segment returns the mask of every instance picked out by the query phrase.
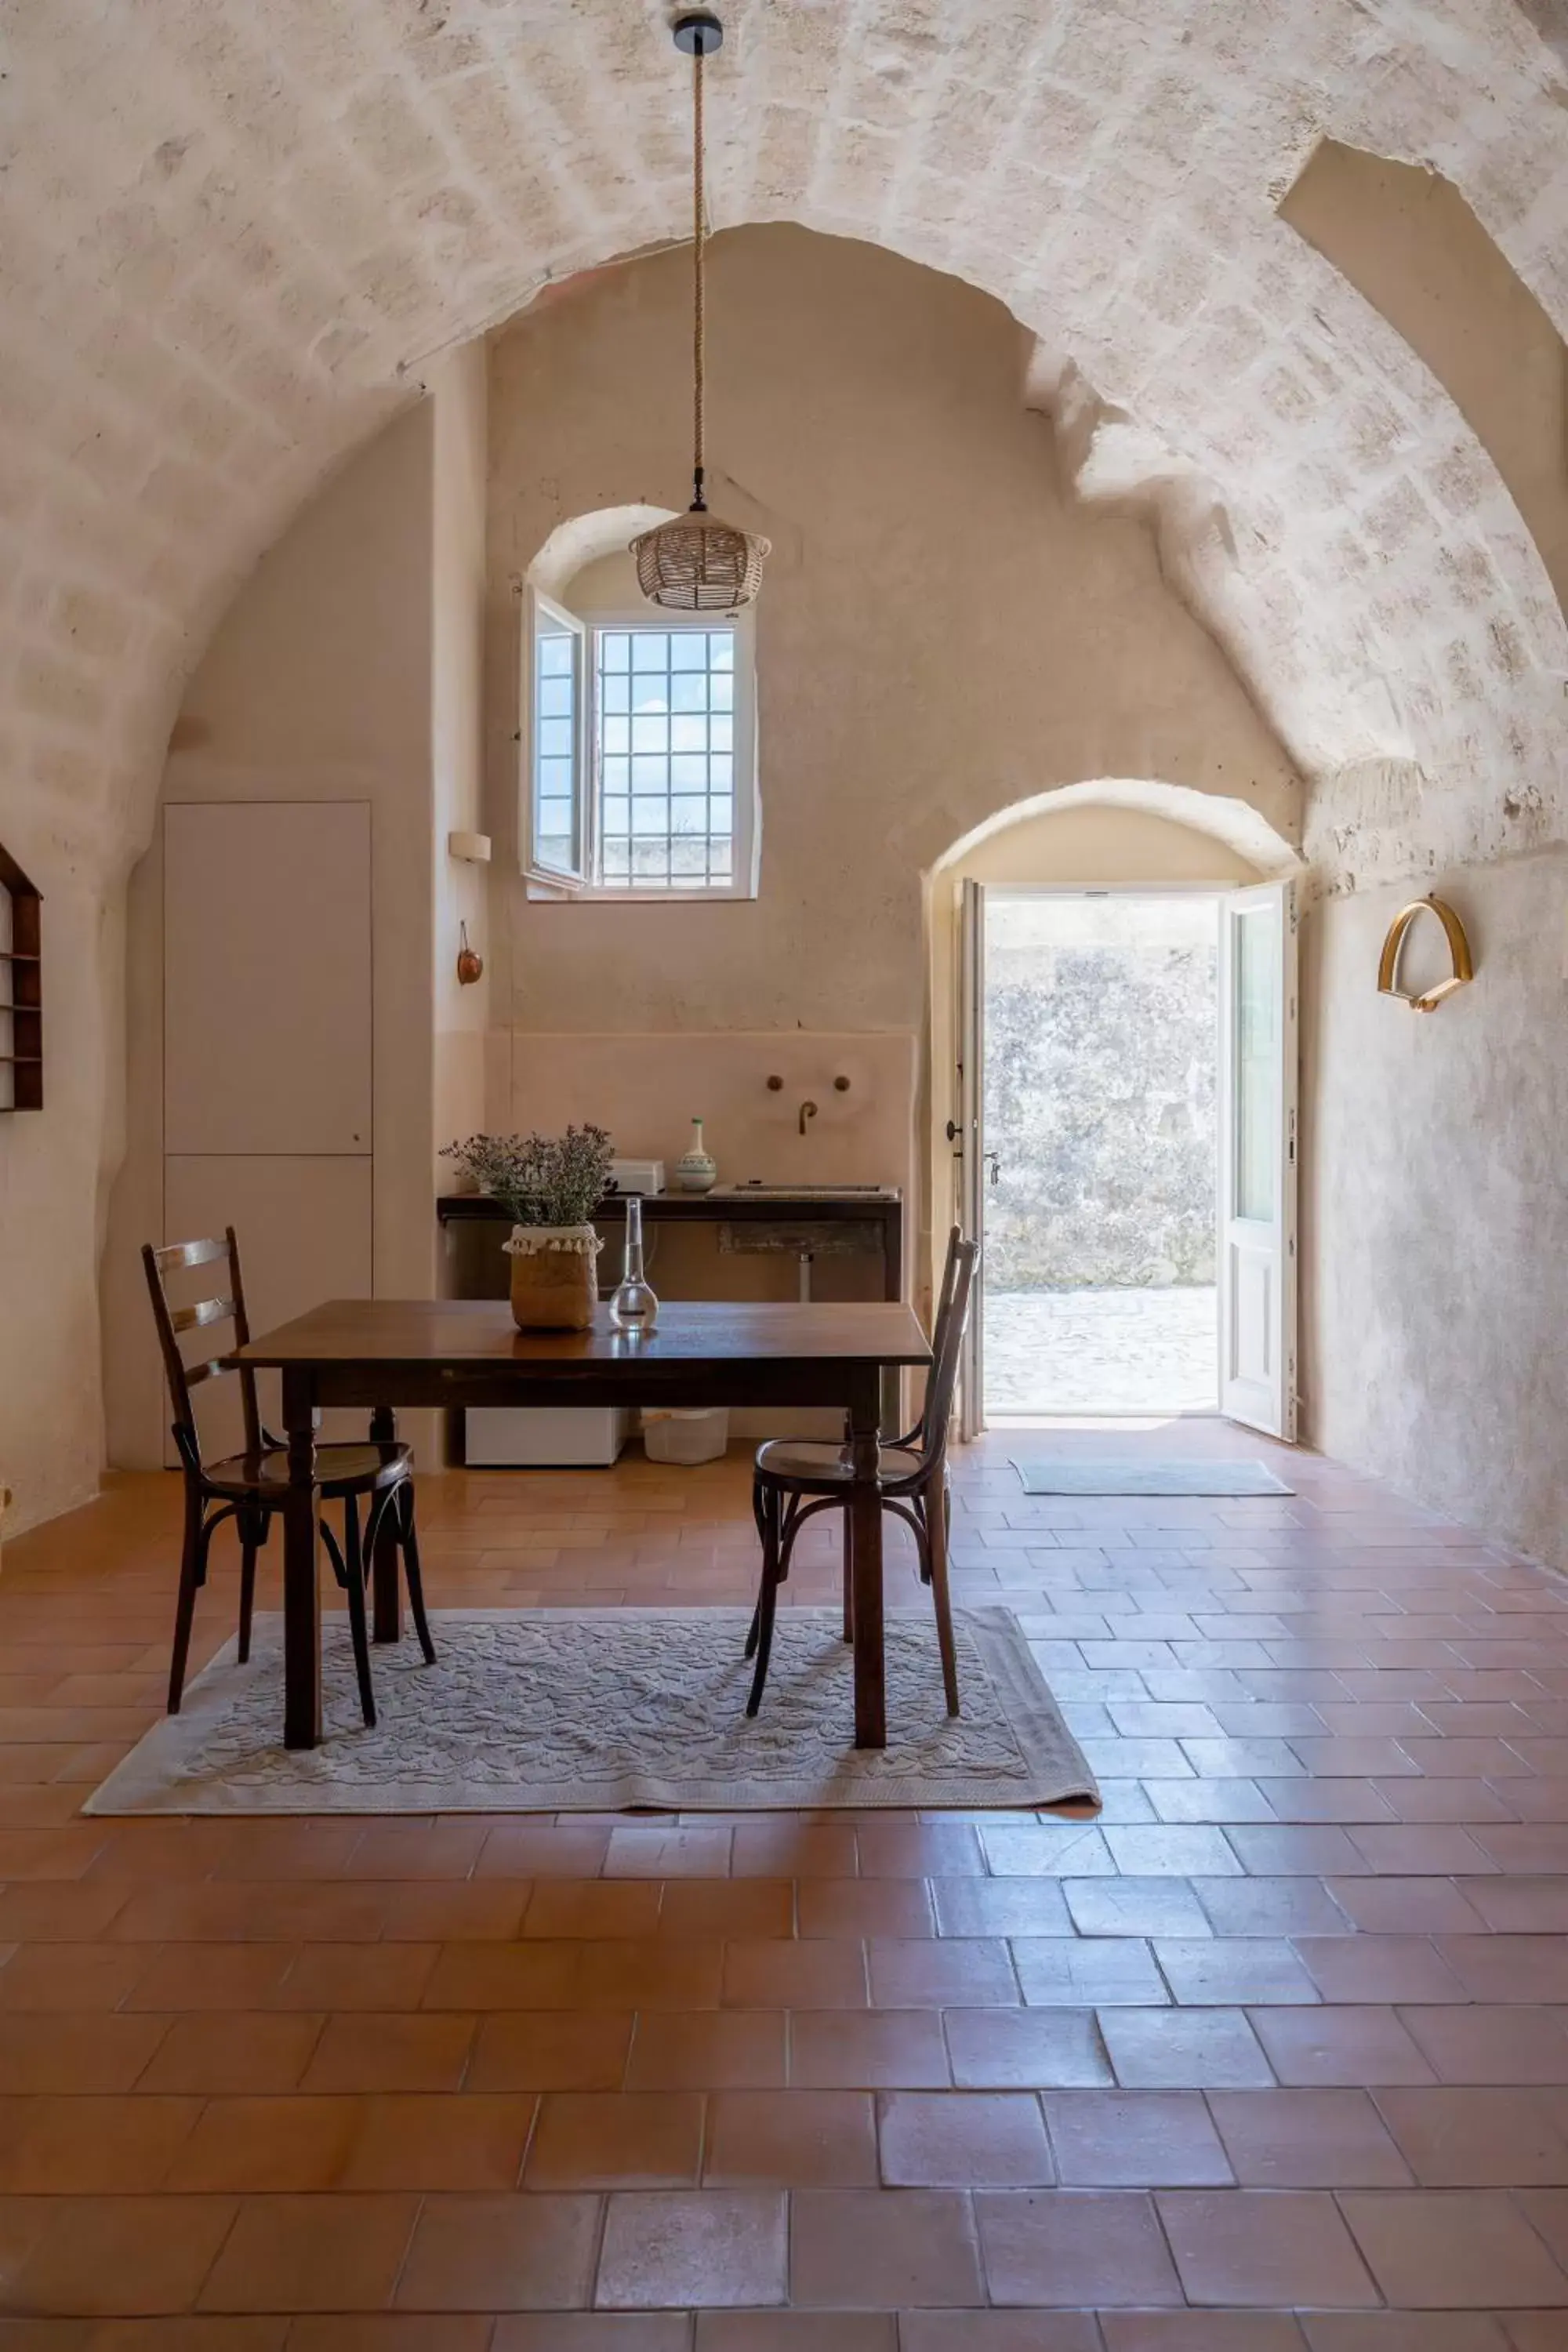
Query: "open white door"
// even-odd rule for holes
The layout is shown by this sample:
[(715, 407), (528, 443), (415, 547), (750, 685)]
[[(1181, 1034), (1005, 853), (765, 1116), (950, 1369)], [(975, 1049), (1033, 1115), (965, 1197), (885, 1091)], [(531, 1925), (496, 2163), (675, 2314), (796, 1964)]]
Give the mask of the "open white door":
[(1220, 1144), (1218, 1239), (1221, 1409), (1227, 1416), (1291, 1443), (1296, 1435), (1297, 1174), (1297, 906), (1294, 882), (1240, 889), (1222, 900), (1220, 957)]
[[(965, 878), (961, 885), (958, 993), (959, 1027), (958, 1114), (956, 1129), (949, 1128), (958, 1163), (958, 1219), (965, 1236), (984, 1244), (984, 897), (983, 886)], [(960, 1437), (968, 1442), (984, 1429), (984, 1255), (976, 1267), (962, 1361), (959, 1413)]]

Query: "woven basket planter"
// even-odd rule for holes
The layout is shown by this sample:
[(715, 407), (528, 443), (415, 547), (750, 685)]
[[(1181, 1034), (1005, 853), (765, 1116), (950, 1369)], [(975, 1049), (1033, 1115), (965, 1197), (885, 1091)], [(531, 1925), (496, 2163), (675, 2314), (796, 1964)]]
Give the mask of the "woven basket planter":
[(510, 1301), (514, 1322), (524, 1330), (552, 1329), (584, 1330), (593, 1328), (597, 1295), (596, 1260), (602, 1244), (592, 1224), (571, 1227), (515, 1227), (504, 1246), (511, 1260)]

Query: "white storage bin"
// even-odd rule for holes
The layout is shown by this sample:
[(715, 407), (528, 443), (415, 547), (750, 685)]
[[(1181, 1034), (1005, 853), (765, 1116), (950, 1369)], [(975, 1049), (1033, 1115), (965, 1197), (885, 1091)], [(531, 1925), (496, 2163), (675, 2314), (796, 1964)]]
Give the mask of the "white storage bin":
[(607, 1466), (616, 1460), (626, 1442), (627, 1415), (622, 1408), (558, 1408), (468, 1407), (465, 1418), (465, 1456), (468, 1466), (529, 1466), (550, 1467)]
[(650, 1460), (690, 1465), (721, 1457), (727, 1449), (730, 1414), (725, 1408), (667, 1411), (656, 1418), (645, 1416), (644, 1435), (646, 1451)]

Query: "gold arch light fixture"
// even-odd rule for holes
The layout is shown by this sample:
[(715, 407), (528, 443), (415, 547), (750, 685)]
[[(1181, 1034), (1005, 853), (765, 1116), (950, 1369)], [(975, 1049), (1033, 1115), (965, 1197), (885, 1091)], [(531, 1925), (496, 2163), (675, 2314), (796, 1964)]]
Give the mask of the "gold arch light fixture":
[[(1418, 1012), (1430, 1012), (1454, 992), (1473, 979), (1474, 965), (1467, 932), (1458, 913), (1445, 902), (1431, 895), (1405, 906), (1394, 918), (1385, 936), (1380, 958), (1377, 985), (1379, 992), (1394, 997)], [(1441, 924), (1447, 941), (1451, 964), (1450, 975), (1421, 992), (1412, 994), (1398, 986), (1398, 969), (1405, 942), (1416, 919), (1424, 913), (1433, 913)]]

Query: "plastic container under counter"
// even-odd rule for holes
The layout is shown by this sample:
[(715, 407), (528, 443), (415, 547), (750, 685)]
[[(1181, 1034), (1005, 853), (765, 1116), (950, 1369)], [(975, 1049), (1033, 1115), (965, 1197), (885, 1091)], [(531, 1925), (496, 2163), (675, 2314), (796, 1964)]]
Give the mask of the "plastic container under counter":
[(616, 1461), (626, 1443), (629, 1415), (624, 1408), (560, 1408), (468, 1407), (465, 1414), (465, 1457), (468, 1467), (556, 1467), (608, 1466)]

